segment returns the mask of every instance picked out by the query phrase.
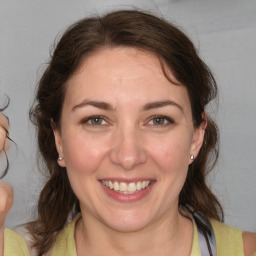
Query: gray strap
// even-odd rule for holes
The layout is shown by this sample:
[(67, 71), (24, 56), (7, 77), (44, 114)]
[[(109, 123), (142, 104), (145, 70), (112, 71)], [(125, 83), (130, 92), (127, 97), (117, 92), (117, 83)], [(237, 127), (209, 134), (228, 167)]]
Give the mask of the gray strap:
[[(199, 247), (200, 245), (201, 256), (216, 256), (216, 242), (214, 232), (212, 226), (210, 222), (205, 216), (198, 212), (194, 212), (193, 214), (198, 231)], [(204, 227), (204, 228), (202, 227), (203, 225)]]

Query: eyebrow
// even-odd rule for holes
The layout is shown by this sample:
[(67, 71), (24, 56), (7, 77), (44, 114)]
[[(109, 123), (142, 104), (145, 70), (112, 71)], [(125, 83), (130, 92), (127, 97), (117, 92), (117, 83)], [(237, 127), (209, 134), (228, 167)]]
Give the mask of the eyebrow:
[(184, 111), (182, 107), (182, 106), (175, 102), (171, 100), (166, 100), (164, 101), (159, 101), (148, 103), (143, 107), (144, 112), (145, 111), (157, 108), (160, 108), (166, 106), (170, 106), (168, 105), (174, 106), (181, 110), (183, 113)]
[[(76, 105), (72, 108), (72, 111), (74, 111), (79, 108), (81, 108), (87, 106), (91, 106), (104, 110), (109, 111), (113, 111), (114, 109), (114, 107), (109, 104), (110, 103), (99, 101), (94, 101), (85, 99), (80, 103)], [(147, 103), (147, 104), (143, 106), (142, 110), (145, 111), (157, 108), (159, 108), (167, 106), (174, 106), (181, 110), (183, 113), (184, 111), (182, 107), (182, 106), (175, 102), (171, 100), (166, 100), (162, 101), (158, 101)]]
[(113, 111), (114, 109), (109, 103), (98, 101), (93, 101), (85, 99), (86, 100), (84, 100), (80, 103), (79, 104), (74, 106), (72, 109), (72, 111), (74, 111), (79, 108), (85, 107), (86, 106), (93, 106), (100, 109), (109, 111)]

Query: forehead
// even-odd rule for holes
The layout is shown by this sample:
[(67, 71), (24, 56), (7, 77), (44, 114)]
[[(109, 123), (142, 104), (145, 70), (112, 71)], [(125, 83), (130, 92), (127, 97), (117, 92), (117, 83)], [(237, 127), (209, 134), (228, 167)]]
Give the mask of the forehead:
[[(85, 58), (76, 72), (69, 80), (67, 84), (67, 90), (66, 95), (69, 101), (77, 100), (86, 97), (91, 99), (98, 98), (108, 101), (119, 101), (128, 102), (129, 99), (137, 102), (162, 100), (166, 98), (174, 98), (181, 103), (189, 103), (189, 100), (186, 88), (181, 85), (172, 84), (163, 73), (159, 58), (152, 53), (144, 50), (127, 47), (117, 47), (115, 48), (106, 48), (98, 51)], [(178, 83), (171, 71), (167, 68), (168, 76), (173, 82)]]
[(159, 59), (152, 53), (148, 51), (131, 47), (107, 47), (96, 51), (86, 57), (70, 80), (85, 78), (93, 77), (93, 75), (97, 73), (97, 78), (103, 78), (101, 77), (112, 79), (136, 79), (148, 76), (148, 72), (153, 72), (157, 76), (162, 76), (163, 75)]

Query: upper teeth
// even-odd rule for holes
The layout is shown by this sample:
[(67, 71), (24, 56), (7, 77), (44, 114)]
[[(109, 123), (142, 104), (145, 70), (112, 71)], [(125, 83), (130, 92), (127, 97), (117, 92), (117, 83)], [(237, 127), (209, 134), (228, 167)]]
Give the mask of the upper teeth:
[(115, 190), (115, 191), (120, 193), (129, 194), (134, 193), (141, 190), (142, 189), (144, 189), (149, 186), (150, 182), (151, 181), (146, 181), (130, 182), (130, 183), (114, 181), (102, 180), (102, 184), (111, 189)]

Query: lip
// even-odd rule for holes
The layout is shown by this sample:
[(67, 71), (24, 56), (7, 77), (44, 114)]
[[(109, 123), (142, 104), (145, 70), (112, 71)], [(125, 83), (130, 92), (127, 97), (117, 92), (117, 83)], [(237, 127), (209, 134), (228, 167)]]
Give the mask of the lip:
[(151, 179), (145, 178), (132, 179), (112, 178), (106, 178), (101, 180), (105, 180), (109, 180), (113, 181), (124, 182), (128, 183), (142, 181), (149, 180), (151, 183), (148, 187), (137, 192), (133, 194), (125, 194), (119, 193), (109, 188), (102, 184), (102, 183), (100, 179), (99, 182), (103, 189), (106, 194), (110, 197), (116, 201), (125, 203), (130, 202), (135, 202), (141, 200), (147, 196), (151, 191), (156, 181)]

